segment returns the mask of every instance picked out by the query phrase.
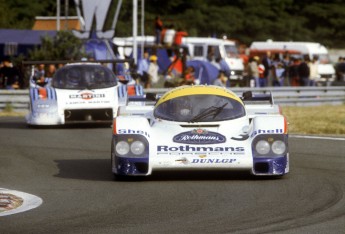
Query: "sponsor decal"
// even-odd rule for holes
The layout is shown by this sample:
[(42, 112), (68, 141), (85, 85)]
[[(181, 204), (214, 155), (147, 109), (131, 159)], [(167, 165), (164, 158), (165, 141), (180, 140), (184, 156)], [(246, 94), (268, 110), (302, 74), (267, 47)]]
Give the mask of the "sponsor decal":
[(96, 94), (89, 92), (84, 92), (79, 94), (75, 94), (69, 95), (70, 100), (71, 99), (78, 99), (89, 100), (97, 98), (105, 98), (105, 94)]
[(224, 143), (226, 140), (225, 136), (222, 135), (218, 133), (209, 131), (202, 129), (194, 129), (196, 130), (181, 133), (173, 137), (173, 142), (179, 143), (190, 144), (213, 144)]
[(117, 132), (117, 134), (136, 134), (143, 135), (147, 137), (151, 137), (150, 136), (147, 132), (141, 130), (125, 129), (118, 129)]
[(284, 130), (282, 129), (277, 129), (267, 130), (257, 129), (259, 130), (254, 130), (252, 134), (251, 133), (251, 137), (253, 137), (259, 134), (284, 134)]
[(157, 147), (157, 152), (244, 152), (244, 147), (237, 147), (227, 146), (222, 147), (202, 146), (192, 146), (188, 145), (176, 146), (172, 146), (160, 145), (158, 146)]
[(236, 159), (227, 159), (211, 158), (207, 158), (205, 159), (202, 158), (198, 159), (194, 159), (190, 162), (192, 163), (205, 164), (230, 164), (236, 161)]

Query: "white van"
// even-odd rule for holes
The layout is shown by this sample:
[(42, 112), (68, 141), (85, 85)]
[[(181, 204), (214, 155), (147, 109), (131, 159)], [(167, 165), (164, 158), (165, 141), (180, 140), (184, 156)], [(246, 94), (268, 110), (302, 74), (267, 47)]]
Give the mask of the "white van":
[(324, 83), (329, 84), (335, 80), (335, 70), (330, 60), (330, 55), (329, 57), (328, 51), (325, 46), (321, 45), (320, 43), (310, 42), (290, 42), (278, 41), (266, 40), (268, 41), (260, 42), (256, 41), (251, 44), (250, 49), (251, 52), (274, 50), (286, 50), (299, 51), (303, 56), (308, 55), (310, 59), (317, 57), (318, 59), (318, 71), (320, 78), (320, 82)]
[[(207, 61), (210, 50), (214, 50), (214, 58), (220, 57), (225, 61), (230, 68), (231, 72), (230, 77), (231, 80), (235, 80), (242, 81), (243, 79), (244, 66), (243, 61), (239, 56), (239, 53), (236, 45), (234, 41), (213, 38), (201, 37), (185, 37), (181, 40), (183, 45), (187, 46), (189, 54), (187, 59), (191, 59)], [(129, 37), (125, 38), (114, 38), (112, 42), (118, 46), (119, 53), (121, 57), (128, 56), (132, 52), (132, 48), (129, 47), (133, 45), (133, 37)], [(142, 44), (145, 45), (154, 45), (154, 36), (138, 36), (137, 41), (138, 45)], [(214, 60), (209, 62), (215, 62)]]
[[(207, 57), (212, 50), (215, 58), (219, 57), (223, 59), (227, 64), (230, 68), (231, 72), (230, 77), (231, 80), (242, 80), (243, 78), (244, 67), (243, 60), (239, 57), (239, 53), (235, 42), (230, 40), (213, 38), (201, 37), (186, 37), (182, 39), (182, 43), (188, 47), (190, 59), (202, 60), (206, 61), (210, 58)], [(209, 62), (214, 62), (213, 60)]]

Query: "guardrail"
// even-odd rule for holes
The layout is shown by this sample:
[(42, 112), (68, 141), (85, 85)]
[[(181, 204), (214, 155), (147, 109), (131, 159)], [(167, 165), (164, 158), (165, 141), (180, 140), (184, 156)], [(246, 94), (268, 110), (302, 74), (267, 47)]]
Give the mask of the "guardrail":
[[(275, 87), (253, 88), (248, 87), (242, 88), (231, 88), (232, 91), (241, 96), (243, 92), (248, 91), (252, 91), (253, 93), (264, 94), (272, 93), (274, 100), (275, 104), (286, 105), (310, 105), (333, 104), (331, 105), (344, 104), (345, 102), (345, 86), (318, 86), (316, 87)], [(146, 89), (145, 92), (151, 92), (155, 93), (162, 94), (169, 89)]]
[[(252, 91), (253, 93), (264, 94), (272, 93), (274, 98), (274, 102), (281, 105), (296, 105), (300, 106), (306, 105), (310, 105), (333, 104), (331, 105), (344, 104), (345, 102), (345, 86), (324, 86), (320, 87), (276, 87), (254, 88), (244, 87), (246, 88), (230, 88), (238, 95), (242, 95), (243, 92), (248, 91)], [(3, 110), (7, 108), (13, 109), (15, 111), (27, 111), (29, 106), (29, 90), (0, 90), (0, 110)], [(150, 89), (144, 89), (145, 93), (152, 92), (152, 93), (163, 94), (170, 89), (164, 88), (152, 88)]]

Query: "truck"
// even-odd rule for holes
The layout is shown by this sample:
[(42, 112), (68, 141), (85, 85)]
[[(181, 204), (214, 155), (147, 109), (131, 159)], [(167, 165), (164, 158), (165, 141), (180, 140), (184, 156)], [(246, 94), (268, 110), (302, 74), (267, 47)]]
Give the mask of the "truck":
[(280, 51), (296, 55), (296, 54), (300, 54), (301, 57), (309, 56), (311, 60), (317, 57), (318, 65), (318, 71), (319, 77), (318, 83), (322, 85), (329, 85), (335, 81), (335, 70), (330, 58), (327, 48), (323, 45), (319, 43), (315, 42), (308, 42), (286, 41), (278, 41), (268, 40), (266, 41), (255, 41), (251, 43), (249, 50), (251, 55), (265, 54), (268, 50), (274, 53), (274, 51)]

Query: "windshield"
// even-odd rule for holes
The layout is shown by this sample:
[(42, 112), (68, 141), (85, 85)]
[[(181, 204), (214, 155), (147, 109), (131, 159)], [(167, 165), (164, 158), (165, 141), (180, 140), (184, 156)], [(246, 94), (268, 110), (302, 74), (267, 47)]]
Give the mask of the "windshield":
[(188, 96), (183, 96), (171, 99), (158, 105), (154, 111), (154, 116), (161, 119), (180, 122), (211, 122), (229, 120), (239, 118), (245, 116), (245, 110), (242, 104), (236, 100), (227, 97), (214, 95), (190, 95)]
[(229, 58), (237, 58), (239, 53), (237, 47), (234, 45), (225, 45), (226, 56)]
[(65, 89), (75, 89), (79, 90), (84, 89), (98, 89), (112, 87), (117, 85), (117, 81), (115, 76), (113, 72), (109, 69), (101, 65), (88, 65), (68, 65), (59, 69), (56, 73), (53, 78), (52, 86), (56, 88)]
[(330, 58), (328, 54), (314, 54), (313, 56), (318, 58), (319, 63), (322, 64), (329, 64), (330, 62)]

